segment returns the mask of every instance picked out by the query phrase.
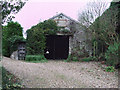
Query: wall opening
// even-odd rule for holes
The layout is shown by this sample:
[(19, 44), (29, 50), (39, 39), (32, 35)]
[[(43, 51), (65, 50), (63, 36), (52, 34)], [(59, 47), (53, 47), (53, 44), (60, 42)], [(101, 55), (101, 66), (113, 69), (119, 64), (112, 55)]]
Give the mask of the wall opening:
[(67, 35), (47, 35), (46, 38), (46, 42), (45, 57), (48, 59), (61, 59), (59, 60), (63, 59), (67, 59), (69, 54), (69, 36)]

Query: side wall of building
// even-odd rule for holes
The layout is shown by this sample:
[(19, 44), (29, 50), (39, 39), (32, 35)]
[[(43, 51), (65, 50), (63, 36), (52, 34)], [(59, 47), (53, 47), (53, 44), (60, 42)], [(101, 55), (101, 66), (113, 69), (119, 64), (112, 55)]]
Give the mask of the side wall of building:
[(79, 50), (84, 49), (86, 53), (87, 51), (90, 56), (92, 53), (92, 47), (91, 43), (90, 39), (91, 41), (90, 33), (86, 32), (86, 31), (82, 26), (81, 27), (79, 23), (75, 23), (75, 21), (71, 26), (70, 24), (70, 29), (73, 34), (73, 35), (69, 37), (69, 54), (71, 54), (74, 50), (74, 49), (78, 50), (77, 49)]

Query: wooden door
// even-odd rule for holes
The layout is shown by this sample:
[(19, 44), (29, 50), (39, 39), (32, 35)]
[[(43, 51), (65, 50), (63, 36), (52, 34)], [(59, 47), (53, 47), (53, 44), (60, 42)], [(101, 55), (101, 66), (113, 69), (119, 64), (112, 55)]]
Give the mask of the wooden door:
[(48, 59), (67, 59), (69, 52), (69, 36), (64, 36), (66, 35), (62, 36), (64, 35), (48, 35), (50, 36), (46, 36), (46, 42), (45, 57)]

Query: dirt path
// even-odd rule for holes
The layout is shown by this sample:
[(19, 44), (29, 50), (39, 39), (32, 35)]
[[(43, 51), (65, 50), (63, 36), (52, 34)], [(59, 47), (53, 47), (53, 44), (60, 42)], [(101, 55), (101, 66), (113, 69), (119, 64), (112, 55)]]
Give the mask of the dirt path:
[(49, 61), (46, 63), (29, 63), (21, 61), (16, 60), (12, 60), (8, 58), (4, 57), (2, 62), (4, 67), (9, 71), (22, 80), (22, 84), (29, 88), (95, 88), (93, 87), (97, 88), (101, 87), (102, 88), (117, 88), (118, 82), (117, 72), (112, 73), (110, 72), (106, 72), (101, 69), (98, 65), (100, 64), (96, 62), (76, 62), (70, 62), (70, 63), (62, 61)]

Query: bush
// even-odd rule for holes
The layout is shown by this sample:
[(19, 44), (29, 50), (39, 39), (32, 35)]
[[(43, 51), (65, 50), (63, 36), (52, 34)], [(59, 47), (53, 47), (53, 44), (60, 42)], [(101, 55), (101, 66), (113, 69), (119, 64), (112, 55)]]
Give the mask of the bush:
[(75, 57), (72, 57), (72, 61), (76, 61), (74, 62), (79, 61), (77, 56), (73, 56)]
[(10, 22), (5, 26), (2, 27), (2, 54), (7, 57), (11, 57), (9, 56), (13, 53), (12, 52), (17, 50), (17, 42), (25, 40), (23, 37), (23, 33), (22, 35), (23, 29), (19, 23), (15, 22), (11, 21), (13, 22)]
[(81, 60), (87, 62), (92, 61), (92, 57), (88, 57)]
[(27, 61), (46, 61), (47, 59), (43, 56), (45, 55), (27, 55), (25, 59)]
[[(1, 67), (2, 69), (2, 89), (5, 90), (20, 90), (20, 89), (25, 87), (22, 85), (21, 84), (21, 80), (20, 80), (12, 74), (9, 72), (3, 67)], [(0, 89), (1, 90), (1, 86)]]
[(107, 52), (105, 53), (106, 63), (107, 64), (113, 66), (114, 66), (118, 63), (119, 51), (120, 43), (114, 43), (114, 44), (109, 46)]
[(68, 60), (63, 60), (66, 62), (70, 62), (71, 60), (71, 55), (69, 55), (67, 59)]
[(93, 56), (91, 57), (93, 61), (98, 61), (98, 57)]
[(76, 61), (74, 62), (79, 61), (77, 56), (69, 55), (67, 59), (68, 60), (64, 60), (65, 62)]
[(56, 22), (52, 20), (46, 20), (43, 22), (41, 22), (36, 25), (31, 27), (31, 29), (27, 30), (27, 37), (26, 41), (27, 53), (29, 55), (35, 55), (44, 54), (44, 51), (46, 47), (46, 35), (56, 35), (58, 30), (58, 27)]
[(105, 61), (105, 56), (102, 52), (98, 57), (98, 61)]
[(73, 49), (72, 54), (73, 58), (75, 56), (76, 57), (77, 55), (78, 59), (79, 61), (80, 59), (81, 58), (88, 57), (89, 56), (87, 50), (86, 52), (85, 47), (80, 47), (82, 48), (79, 47), (77, 47)]
[(98, 61), (97, 57), (93, 56), (90, 56), (92, 57), (88, 57), (81, 60), (87, 62), (92, 61)]
[(44, 54), (44, 50), (46, 46), (45, 47), (46, 41), (45, 43), (46, 40), (43, 30), (36, 27), (32, 27), (31, 29), (27, 31), (27, 36), (26, 43), (27, 51), (27, 55), (35, 55)]
[(18, 47), (18, 43), (21, 42), (26, 42), (26, 41), (23, 36), (13, 35), (15, 36), (11, 36), (8, 40), (10, 45), (10, 55), (15, 51), (16, 51)]
[(70, 31), (66, 29), (61, 30), (62, 33), (69, 33)]
[(106, 67), (105, 71), (108, 72), (114, 72), (115, 70), (113, 66), (109, 66), (107, 67)]

